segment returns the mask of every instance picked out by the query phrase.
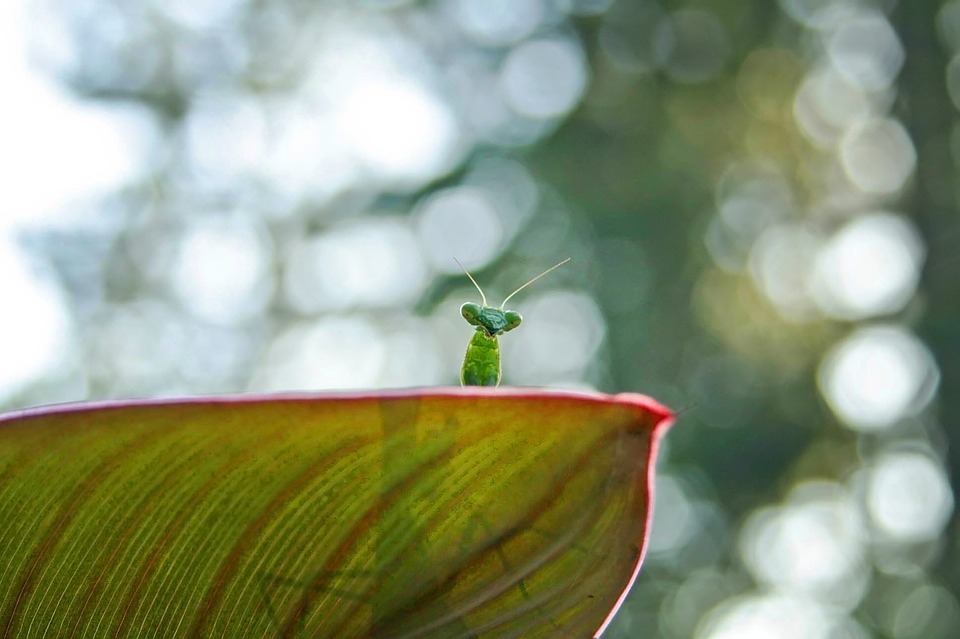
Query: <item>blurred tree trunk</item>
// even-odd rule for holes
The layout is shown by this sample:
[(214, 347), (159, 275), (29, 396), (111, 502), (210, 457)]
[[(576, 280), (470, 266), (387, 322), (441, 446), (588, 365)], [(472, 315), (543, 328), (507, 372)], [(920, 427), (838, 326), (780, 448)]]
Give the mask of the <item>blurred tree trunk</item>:
[[(955, 251), (960, 236), (960, 214), (958, 210), (958, 169), (951, 152), (951, 132), (958, 118), (946, 89), (946, 70), (950, 55), (938, 38), (936, 20), (941, 4), (938, 0), (915, 0), (900, 3), (893, 19), (908, 54), (901, 78), (899, 113), (911, 134), (918, 155), (915, 187), (903, 203), (920, 228), (928, 248), (928, 256), (921, 284), (921, 294), (926, 308), (918, 331), (933, 352), (941, 372), (938, 417), (953, 445), (949, 449), (947, 462), (954, 495), (960, 497), (960, 439), (960, 425), (956, 420), (960, 412), (960, 293), (957, 289), (957, 271), (960, 267), (960, 255)], [(954, 540), (944, 549), (945, 555), (939, 565), (939, 576), (948, 581), (954, 593), (960, 591), (960, 549)], [(957, 519), (955, 516), (944, 539), (957, 540)]]

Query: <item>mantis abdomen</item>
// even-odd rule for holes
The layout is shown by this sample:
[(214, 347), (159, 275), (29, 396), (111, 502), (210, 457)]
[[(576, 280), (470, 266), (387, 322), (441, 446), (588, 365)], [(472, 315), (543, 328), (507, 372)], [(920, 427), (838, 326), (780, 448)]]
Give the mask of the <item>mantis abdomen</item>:
[(465, 386), (498, 386), (501, 379), (501, 364), (498, 340), (496, 336), (488, 336), (483, 329), (475, 331), (467, 347), (461, 370), (461, 383)]

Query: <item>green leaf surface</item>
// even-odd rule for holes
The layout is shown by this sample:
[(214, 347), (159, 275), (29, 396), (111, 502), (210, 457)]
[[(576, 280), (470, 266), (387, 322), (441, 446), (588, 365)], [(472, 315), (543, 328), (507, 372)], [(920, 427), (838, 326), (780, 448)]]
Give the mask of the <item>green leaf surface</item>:
[(600, 632), (634, 580), (645, 545), (656, 442), (673, 417), (667, 409), (642, 396), (475, 389), (434, 389), (393, 393), (209, 399), (80, 405), (33, 410), (0, 417), (0, 637), (212, 637), (423, 638), (592, 637)]

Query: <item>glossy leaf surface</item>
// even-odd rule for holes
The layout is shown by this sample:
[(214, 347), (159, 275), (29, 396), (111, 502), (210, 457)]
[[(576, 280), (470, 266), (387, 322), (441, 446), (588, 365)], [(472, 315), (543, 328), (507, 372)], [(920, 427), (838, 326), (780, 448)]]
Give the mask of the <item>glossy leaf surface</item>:
[(650, 503), (650, 481), (657, 438), (671, 421), (670, 411), (643, 397), (472, 389), (434, 389), (401, 393), (212, 399), (56, 407), (0, 417), (0, 637), (321, 637), (325, 638), (588, 637), (597, 634), (633, 579), (645, 545)]

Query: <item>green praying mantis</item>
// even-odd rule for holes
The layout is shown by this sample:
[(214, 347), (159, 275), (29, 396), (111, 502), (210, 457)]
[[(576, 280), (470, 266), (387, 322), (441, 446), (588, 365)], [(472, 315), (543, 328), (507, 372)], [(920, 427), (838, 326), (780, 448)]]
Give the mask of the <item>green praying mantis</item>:
[(462, 386), (499, 386), (502, 375), (498, 336), (519, 326), (522, 321), (520, 313), (505, 309), (506, 304), (512, 297), (531, 284), (569, 261), (567, 258), (533, 278), (508, 295), (498, 309), (488, 306), (484, 293), (473, 277), (457, 259), (458, 264), (480, 293), (483, 304), (468, 302), (461, 306), (461, 315), (476, 329), (467, 347), (461, 370), (460, 378)]

